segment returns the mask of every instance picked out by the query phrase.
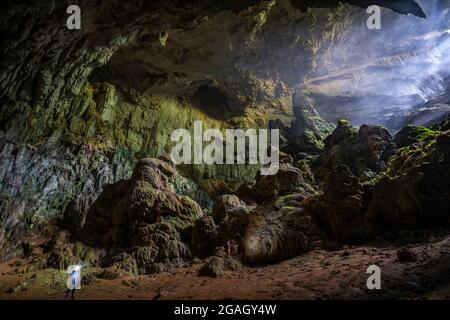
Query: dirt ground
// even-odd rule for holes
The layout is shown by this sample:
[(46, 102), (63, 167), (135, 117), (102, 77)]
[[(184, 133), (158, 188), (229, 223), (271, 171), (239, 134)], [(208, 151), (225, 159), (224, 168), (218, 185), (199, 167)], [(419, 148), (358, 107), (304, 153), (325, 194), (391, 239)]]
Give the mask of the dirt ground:
[[(222, 277), (214, 278), (197, 275), (203, 263), (199, 262), (181, 267), (169, 272), (146, 276), (125, 277), (112, 280), (98, 279), (76, 291), (75, 299), (450, 299), (450, 236), (436, 238), (426, 242), (407, 246), (417, 257), (416, 261), (408, 262), (398, 261), (398, 246), (388, 245), (372, 245), (356, 247), (347, 247), (337, 251), (316, 250), (295, 258), (273, 265), (262, 267), (245, 267), (239, 272), (226, 272)], [(13, 272), (14, 260), (0, 264), (0, 299), (65, 299), (65, 275), (63, 271), (53, 270), (49, 278), (50, 269), (24, 273)], [(370, 290), (366, 288), (367, 267), (374, 264), (381, 268), (381, 290)]]

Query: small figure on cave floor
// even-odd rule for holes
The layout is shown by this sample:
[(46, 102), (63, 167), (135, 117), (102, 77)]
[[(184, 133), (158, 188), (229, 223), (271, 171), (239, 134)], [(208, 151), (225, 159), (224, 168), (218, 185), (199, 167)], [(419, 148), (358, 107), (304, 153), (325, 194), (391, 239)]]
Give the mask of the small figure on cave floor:
[(71, 294), (71, 299), (74, 300), (75, 298), (75, 290), (80, 289), (81, 289), (81, 277), (80, 272), (81, 274), (81, 266), (77, 265), (72, 265), (68, 267), (67, 272), (69, 275), (66, 282), (67, 288), (66, 294), (65, 295), (65, 299), (67, 299), (69, 295), (70, 292)]

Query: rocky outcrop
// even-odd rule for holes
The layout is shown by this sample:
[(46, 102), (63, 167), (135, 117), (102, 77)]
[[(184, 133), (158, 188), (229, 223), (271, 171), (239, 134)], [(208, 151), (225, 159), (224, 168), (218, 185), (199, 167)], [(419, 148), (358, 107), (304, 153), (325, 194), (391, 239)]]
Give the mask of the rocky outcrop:
[(133, 157), (120, 150), (99, 152), (84, 145), (79, 146), (61, 147), (48, 143), (36, 146), (32, 146), (28, 144), (17, 144), (8, 140), (0, 139), (0, 184), (4, 193), (24, 203), (24, 214), (27, 218), (30, 229), (42, 229), (50, 218), (54, 218), (65, 212), (67, 213), (67, 221), (71, 228), (79, 227), (82, 223), (88, 207), (100, 193), (104, 184), (111, 183), (123, 178), (128, 178), (131, 173), (135, 161)]
[[(408, 144), (391, 157), (387, 165), (376, 178), (367, 183), (363, 183), (347, 165), (334, 166), (327, 174), (323, 186), (323, 194), (306, 199), (302, 204), (307, 213), (317, 218), (319, 225), (326, 233), (328, 238), (333, 239), (346, 243), (358, 243), (381, 237), (395, 237), (400, 231), (432, 228), (436, 228), (449, 223), (450, 219), (448, 212), (449, 204), (448, 161), (450, 153), (450, 138), (448, 130), (432, 130), (424, 128), (408, 127), (399, 133), (397, 139), (401, 145)], [(412, 135), (414, 143), (407, 138)], [(419, 134), (419, 138), (411, 133)]]
[(436, 134), (434, 139), (422, 141), (418, 144), (403, 148), (391, 159), (389, 165), (377, 181), (372, 192), (373, 196), (367, 214), (368, 218), (379, 227), (379, 233), (394, 233), (398, 230), (404, 229), (433, 228), (448, 224), (450, 220), (449, 212), (450, 202), (450, 178), (448, 169), (450, 156), (450, 135), (449, 130)]
[(291, 124), (291, 128), (285, 128), (281, 124), (282, 132), (287, 140), (283, 147), (285, 151), (292, 155), (297, 159), (305, 157), (305, 155), (317, 155), (321, 153), (324, 147), (323, 139), (331, 133), (334, 128), (334, 126), (324, 121), (314, 107), (313, 102), (308, 96), (300, 92), (293, 93), (292, 99), (293, 111), (295, 119)]
[(224, 242), (229, 239), (240, 239), (243, 235), (248, 224), (250, 212), (252, 211), (253, 207), (248, 206), (235, 195), (224, 195), (216, 198), (212, 211), (212, 216), (215, 222), (220, 227), (220, 232)]
[(402, 148), (425, 141), (429, 141), (436, 137), (435, 135), (439, 133), (439, 132), (423, 126), (408, 125), (399, 131), (395, 136), (395, 142), (398, 148)]
[(253, 264), (273, 263), (301, 254), (311, 249), (313, 243), (321, 239), (325, 235), (317, 226), (315, 219), (304, 211), (302, 207), (303, 200), (317, 193), (304, 179), (302, 171), (288, 163), (280, 164), (278, 174), (271, 176), (258, 176), (249, 196), (257, 205), (253, 207), (247, 217), (248, 222), (240, 242), (243, 261)]
[(24, 235), (27, 228), (24, 213), (25, 207), (24, 203), (16, 199), (0, 193), (0, 261), (6, 260), (14, 256), (19, 247), (18, 239)]
[(324, 178), (332, 169), (335, 165), (347, 165), (351, 172), (364, 181), (372, 178), (384, 168), (390, 156), (394, 154), (396, 150), (396, 146), (394, 140), (388, 130), (380, 126), (362, 125), (359, 129), (353, 128), (347, 120), (340, 120), (338, 126), (331, 135), (326, 138), (324, 151), (320, 156), (316, 164), (319, 168), (316, 171), (319, 177)]
[(130, 180), (123, 180), (106, 187), (104, 192), (91, 207), (86, 218), (86, 222), (81, 232), (81, 236), (87, 241), (94, 244), (102, 244), (116, 252), (106, 263), (118, 266), (134, 274), (144, 274), (163, 270), (168, 264), (181, 262), (191, 257), (191, 251), (189, 247), (186, 233), (203, 214), (201, 207), (193, 200), (187, 197), (176, 194), (172, 186), (169, 182), (169, 177), (177, 174), (172, 163), (158, 159), (141, 159), (136, 167)]
[(306, 181), (301, 170), (288, 163), (281, 163), (278, 172), (274, 175), (258, 175), (254, 187), (254, 193), (253, 198), (260, 202), (268, 199), (272, 199), (275, 197), (293, 193), (300, 193), (307, 194), (314, 193), (314, 190)]
[(323, 194), (308, 198), (303, 203), (306, 212), (316, 218), (320, 227), (326, 232), (326, 238), (339, 241), (342, 243), (360, 243), (371, 239), (374, 235), (373, 226), (367, 222), (366, 214), (368, 197), (367, 192), (361, 183), (359, 178), (354, 175), (346, 165), (337, 165), (326, 175), (323, 187)]

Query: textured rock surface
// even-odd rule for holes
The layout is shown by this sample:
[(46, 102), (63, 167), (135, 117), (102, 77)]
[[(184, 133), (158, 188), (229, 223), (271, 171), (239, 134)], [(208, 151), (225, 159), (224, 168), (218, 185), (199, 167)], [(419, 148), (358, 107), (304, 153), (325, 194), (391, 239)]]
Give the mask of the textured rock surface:
[(375, 185), (373, 192), (373, 198), (367, 215), (380, 226), (380, 232), (386, 232), (402, 229), (429, 228), (441, 226), (449, 222), (450, 195), (449, 172), (448, 168), (450, 152), (450, 135), (448, 130), (438, 134), (430, 141), (424, 140), (418, 145), (403, 148), (391, 159), (390, 163)]
[(318, 160), (319, 169), (317, 170), (319, 175), (325, 175), (332, 170), (333, 166), (342, 164), (348, 166), (353, 174), (354, 174), (362, 180), (367, 180), (373, 178), (385, 165), (390, 156), (394, 154), (396, 150), (396, 145), (388, 130), (380, 126), (362, 125), (359, 129), (353, 128), (347, 120), (340, 120), (338, 126), (331, 135), (326, 138), (324, 151), (320, 156)]
[(336, 166), (327, 174), (323, 188), (323, 194), (306, 199), (303, 204), (307, 212), (319, 218), (319, 226), (327, 232), (328, 237), (345, 242), (362, 242), (372, 239), (378, 235), (388, 237), (396, 236), (400, 231), (435, 228), (448, 224), (450, 217), (448, 213), (449, 203), (448, 167), (449, 147), (449, 134), (445, 121), (433, 131), (429, 129), (419, 128), (419, 133), (428, 132), (425, 138), (398, 150), (396, 154), (391, 157), (387, 165), (376, 178), (366, 184), (362, 184), (359, 178), (345, 165)]
[(111, 183), (120, 179), (129, 177), (135, 162), (129, 155), (118, 150), (114, 152), (98, 152), (91, 150), (85, 145), (78, 148), (60, 148), (49, 145), (43, 145), (35, 148), (29, 145), (22, 145), (1, 141), (0, 146), (1, 150), (0, 155), (1, 163), (0, 176), (1, 186), (5, 193), (25, 203), (25, 214), (30, 222), (30, 227), (37, 227), (46, 221), (45, 217), (54, 217), (62, 213), (67, 209), (73, 211), (75, 223), (79, 225), (88, 206), (102, 190), (102, 184)]
[(302, 171), (288, 163), (281, 163), (278, 172), (274, 175), (261, 176), (261, 175), (257, 176), (256, 182), (254, 188), (255, 193), (254, 197), (260, 201), (278, 196), (285, 195), (291, 193), (296, 193), (300, 192), (306, 194), (314, 192), (314, 190), (304, 179)]
[(317, 193), (305, 180), (301, 170), (292, 166), (291, 164), (286, 163), (281, 165), (277, 174), (272, 176), (258, 176), (256, 181), (248, 197), (258, 205), (252, 207), (247, 217), (248, 221), (241, 242), (242, 259), (246, 262), (254, 264), (273, 263), (295, 256), (310, 250), (312, 243), (321, 239), (325, 235), (316, 224), (315, 219), (304, 212), (302, 205), (304, 199)]
[(306, 209), (305, 211), (317, 218), (319, 226), (326, 232), (329, 239), (341, 241), (343, 243), (354, 243), (363, 242), (369, 240), (374, 236), (373, 227), (367, 220), (365, 212), (367, 208), (367, 196), (359, 178), (354, 175), (346, 165), (336, 165), (326, 175), (323, 188), (323, 194), (308, 198), (303, 204)]
[(324, 147), (323, 141), (322, 140), (331, 133), (334, 128), (334, 126), (323, 120), (315, 108), (311, 99), (303, 93), (295, 92), (292, 98), (293, 104), (293, 110), (295, 119), (291, 124), (291, 128), (285, 128), (281, 125), (284, 135), (286, 136), (287, 142), (284, 149), (296, 158), (301, 158), (307, 155), (316, 154), (320, 154)]
[(18, 248), (18, 240), (24, 233), (26, 229), (26, 221), (24, 215), (24, 211), (25, 207), (24, 203), (14, 198), (8, 197), (7, 195), (1, 194), (0, 205), (0, 261), (4, 261), (13, 256)]
[(134, 274), (144, 274), (162, 270), (168, 263), (179, 263), (192, 256), (186, 240), (186, 234), (189, 228), (193, 226), (194, 222), (204, 214), (201, 207), (193, 200), (185, 196), (177, 195), (169, 181), (169, 177), (177, 174), (172, 163), (157, 159), (141, 159), (136, 167), (130, 180), (123, 180), (106, 187), (104, 192), (92, 206), (87, 214), (86, 222), (81, 231), (82, 238), (94, 244), (101, 244), (116, 251), (123, 251), (110, 259), (109, 264), (114, 264)]

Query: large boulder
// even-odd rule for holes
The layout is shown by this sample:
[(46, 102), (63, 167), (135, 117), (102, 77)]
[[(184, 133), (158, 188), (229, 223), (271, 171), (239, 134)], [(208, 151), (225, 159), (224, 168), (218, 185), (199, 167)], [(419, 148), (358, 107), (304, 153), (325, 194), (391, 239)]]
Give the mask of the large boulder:
[(330, 124), (323, 120), (319, 113), (314, 108), (312, 100), (306, 95), (297, 91), (292, 98), (294, 115), (295, 119), (292, 123), (289, 132), (288, 139), (294, 155), (298, 156), (299, 153), (320, 154), (324, 147), (323, 139), (334, 130), (334, 125)]
[(239, 239), (243, 236), (249, 221), (249, 217), (253, 207), (247, 205), (235, 195), (224, 195), (217, 197), (213, 207), (212, 214), (214, 220), (219, 227), (221, 242), (223, 243), (230, 239)]
[(379, 227), (379, 233), (395, 233), (400, 230), (409, 229), (435, 228), (450, 223), (450, 216), (449, 212), (450, 204), (450, 132), (446, 131), (438, 134), (434, 139), (425, 141), (400, 150), (398, 154), (392, 158), (388, 166), (376, 183), (373, 190), (373, 198), (366, 216)]
[(273, 204), (259, 205), (249, 217), (249, 222), (244, 236), (241, 240), (242, 257), (245, 262), (252, 264), (259, 264), (274, 263), (297, 256), (310, 250), (313, 243), (319, 240), (323, 240), (325, 234), (320, 230), (314, 217), (310, 215), (300, 206), (293, 206), (286, 198), (280, 208), (276, 208)]
[(367, 205), (367, 199), (368, 193), (361, 183), (359, 178), (354, 175), (346, 165), (337, 165), (329, 172), (325, 178), (323, 189), (323, 194), (308, 198), (302, 203), (306, 211), (317, 219), (319, 225), (327, 234), (327, 238), (339, 241), (343, 243), (361, 243), (370, 239), (373, 235), (373, 227), (366, 221), (365, 212)]
[[(244, 234), (240, 242), (243, 260), (252, 264), (275, 263), (301, 254), (311, 249), (311, 244), (324, 238), (324, 233), (319, 228), (315, 219), (305, 211), (302, 205), (303, 201), (317, 192), (305, 182), (299, 169), (287, 165), (278, 177), (276, 175), (264, 182), (260, 181), (256, 183), (254, 193), (269, 191), (270, 181), (273, 189), (269, 198), (259, 204), (250, 212)], [(259, 190), (262, 186), (264, 190)]]
[(419, 143), (423, 141), (431, 140), (440, 132), (428, 128), (423, 126), (408, 125), (399, 131), (395, 136), (395, 142), (397, 147), (401, 148), (409, 146), (415, 143)]
[(248, 210), (244, 202), (235, 195), (224, 195), (217, 197), (214, 203), (212, 210), (212, 215), (216, 224), (220, 224), (222, 222), (230, 219), (232, 215), (235, 216), (245, 215), (248, 214)]
[(141, 159), (137, 165), (130, 180), (124, 180), (105, 187), (104, 191), (89, 210), (82, 233), (83, 238), (94, 243), (101, 243), (106, 246), (114, 248), (119, 254), (110, 258), (109, 263), (120, 267), (132, 273), (144, 274), (162, 270), (169, 264), (178, 263), (191, 257), (191, 251), (188, 244), (188, 235), (196, 220), (203, 215), (202, 209), (195, 201), (188, 197), (178, 195), (168, 179), (176, 173), (173, 163), (164, 159)]
[(337, 127), (330, 136), (325, 139), (325, 147), (316, 164), (318, 176), (323, 179), (331, 171), (334, 166), (342, 164), (348, 166), (352, 173), (363, 181), (371, 179), (384, 168), (388, 160), (396, 151), (396, 146), (394, 140), (387, 129), (380, 126), (363, 125), (357, 130), (351, 126), (349, 122), (345, 120), (340, 120)]
[(302, 172), (299, 168), (295, 167), (288, 163), (280, 163), (278, 172), (274, 175), (258, 175), (254, 188), (254, 197), (260, 201), (263, 201), (267, 199), (272, 199), (278, 196), (294, 193), (314, 193), (314, 189), (310, 186), (304, 177)]

